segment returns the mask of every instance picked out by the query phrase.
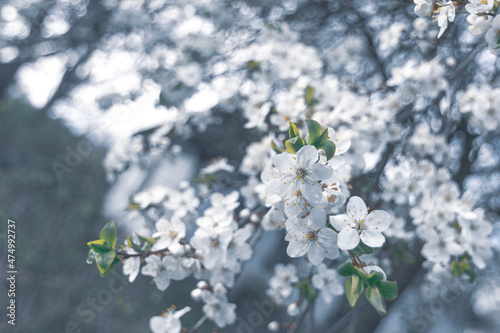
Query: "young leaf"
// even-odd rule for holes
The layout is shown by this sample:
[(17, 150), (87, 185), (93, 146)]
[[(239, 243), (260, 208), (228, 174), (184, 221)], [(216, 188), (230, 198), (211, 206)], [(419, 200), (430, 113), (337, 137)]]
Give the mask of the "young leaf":
[(317, 122), (311, 119), (306, 119), (305, 121), (308, 128), (309, 134), (309, 139), (308, 144), (311, 144), (317, 140), (322, 133), (322, 129), (321, 125)]
[(315, 141), (310, 143), (311, 144), (315, 146), (316, 148), (320, 148), (328, 139), (329, 135), (328, 134), (328, 130), (326, 127), (325, 130), (324, 128), (318, 137), (317, 137)]
[(105, 274), (109, 271), (110, 267), (115, 259), (116, 255), (116, 251), (109, 251), (107, 252), (101, 253), (97, 253), (95, 259), (96, 259), (96, 263), (98, 267), (100, 273), (104, 275)]
[(329, 160), (334, 157), (335, 151), (336, 151), (336, 147), (332, 140), (328, 140), (319, 148), (321, 148), (325, 151), (326, 155), (326, 159)]
[(397, 298), (398, 292), (397, 283), (393, 281), (380, 281), (377, 285), (383, 297), (389, 300), (393, 300)]
[(314, 97), (314, 95), (315, 89), (312, 87), (308, 85), (306, 88), (304, 99), (307, 106), (311, 107), (318, 103), (318, 101), (312, 97)]
[(247, 62), (246, 67), (249, 72), (255, 71), (255, 70), (259, 69), (259, 62), (252, 60), (251, 60)]
[(156, 241), (156, 239), (154, 238), (148, 238), (137, 235), (138, 238), (141, 242), (146, 243), (150, 245), (153, 245)]
[(297, 127), (293, 122), (289, 121), (289, 139), (292, 139), (296, 137), (299, 137), (300, 135)]
[(383, 280), (383, 276), (381, 273), (373, 271), (373, 272), (370, 273), (367, 278), (370, 285), (374, 285), (378, 283)]
[(377, 311), (380, 316), (385, 316), (387, 313), (384, 300), (380, 291), (378, 287), (374, 286), (371, 286), (366, 289), (366, 297), (368, 300)]
[(357, 275), (353, 275), (346, 281), (345, 290), (346, 296), (348, 300), (351, 307), (354, 307), (357, 301), (363, 290), (363, 284), (359, 277)]
[(285, 146), (287, 147), (288, 152), (290, 152), (292, 154), (296, 154), (297, 151), (305, 145), (305, 141), (300, 137), (298, 136), (291, 139), (290, 139), (285, 142)]
[(117, 232), (115, 223), (113, 221), (109, 221), (104, 227), (101, 231), (100, 235), (100, 239), (106, 241), (112, 250), (115, 247), (117, 239)]
[(348, 260), (347, 261), (339, 265), (337, 268), (338, 273), (343, 276), (347, 277), (353, 275), (356, 270), (355, 266)]
[(98, 253), (102, 253), (110, 251), (112, 249), (108, 246), (110, 245), (104, 240), (100, 239), (99, 240), (91, 241), (86, 244), (93, 250)]
[(99, 273), (101, 277), (105, 276), (106, 274), (110, 272), (113, 267), (118, 263), (120, 262), (120, 261), (119, 257), (115, 257), (113, 261), (106, 271), (102, 272)]

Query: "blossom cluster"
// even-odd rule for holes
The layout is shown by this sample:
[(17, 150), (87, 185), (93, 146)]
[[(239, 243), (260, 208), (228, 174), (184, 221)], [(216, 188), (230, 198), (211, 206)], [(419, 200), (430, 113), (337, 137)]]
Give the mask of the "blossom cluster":
[(428, 16), (432, 15), (437, 23), (440, 29), (437, 37), (440, 38), (448, 27), (448, 22), (454, 22), (456, 15), (459, 10), (464, 10), (468, 15), (466, 19), (469, 24), (468, 29), (473, 35), (485, 35), (485, 39), (488, 44), (489, 48), (492, 53), (499, 54), (498, 48), (499, 44), (498, 36), (499, 37), (500, 20), (497, 15), (499, 6), (497, 0), (468, 0), (465, 4), (461, 1), (439, 0), (414, 0), (415, 6), (414, 11), (419, 16)]
[[(235, 323), (237, 310), (227, 291), (236, 286), (244, 265), (257, 252), (253, 248), (263, 231), (274, 231), (286, 244), (287, 262), (275, 265), (267, 294), (278, 304), (286, 306), (289, 314), (295, 316), (305, 311), (305, 299), (314, 300), (318, 293), (328, 303), (343, 291), (342, 278), (332, 266), (349, 256), (358, 272), (385, 281), (398, 267), (398, 259), (369, 255), (367, 248), (396, 248), (395, 253), (413, 247), (425, 258), (426, 279), (438, 288), (445, 277), (470, 277), (476, 269), (483, 269), (492, 255), (491, 239), (492, 225), (485, 211), (477, 207), (457, 175), (457, 155), (469, 153), (456, 151), (457, 140), (450, 134), (460, 121), (466, 121), (477, 134), (493, 134), (498, 126), (498, 90), (486, 85), (471, 84), (464, 90), (453, 82), (457, 78), (455, 58), (432, 53), (435, 48), (425, 19), (417, 18), (412, 26), (405, 20), (383, 24), (374, 19), (366, 24), (379, 29), (375, 36), (350, 35), (330, 49), (313, 48), (289, 25), (281, 21), (269, 24), (245, 2), (227, 6), (223, 1), (185, 1), (185, 7), (171, 2), (157, 8), (150, 2), (139, 9), (128, 3), (114, 20), (119, 23), (131, 17), (128, 12), (143, 11), (143, 15), (133, 15), (138, 27), (153, 25), (162, 35), (160, 39), (140, 31), (126, 43), (110, 39), (105, 47), (122, 51), (131, 48), (138, 39), (150, 50), (135, 58), (141, 73), (148, 73), (140, 90), (149, 108), (165, 116), (152, 126), (118, 142), (110, 151), (104, 165), (112, 179), (134, 164), (144, 164), (163, 155), (173, 159), (183, 153), (178, 143), (203, 138), (208, 128), (222, 124), (231, 117), (242, 117), (242, 127), (254, 136), (238, 146), (244, 156), (237, 168), (224, 157), (202, 168), (193, 183), (181, 182), (178, 189), (155, 185), (131, 196), (129, 229), (143, 237), (132, 236), (124, 246), (123, 271), (133, 282), (140, 272), (152, 279), (159, 290), (166, 291), (173, 282), (191, 277), (200, 281), (191, 294), (194, 299), (204, 303), (203, 313), (221, 328)], [(471, 33), (497, 34), (495, 2), (470, 1), (465, 8), (470, 14)], [(415, 0), (417, 15), (428, 16), (434, 11), (442, 36), (449, 22), (455, 20), (456, 2)], [(387, 64), (362, 85), (356, 75), (364, 66), (367, 48), (376, 61)], [(150, 328), (155, 332), (163, 321), (174, 332), (179, 331), (178, 320), (184, 312), (167, 311), (163, 319), (151, 319)], [(423, 54), (409, 57), (403, 51), (418, 45)], [(314, 144), (320, 134), (334, 146)], [(127, 106), (143, 109), (138, 97)], [(320, 124), (321, 132), (316, 133), (306, 124)], [(369, 8), (378, 8), (376, 1), (369, 1)], [(270, 12), (269, 20), (279, 13), (277, 9)], [(227, 22), (236, 22), (229, 31)], [(157, 17), (152, 24), (148, 17)]]

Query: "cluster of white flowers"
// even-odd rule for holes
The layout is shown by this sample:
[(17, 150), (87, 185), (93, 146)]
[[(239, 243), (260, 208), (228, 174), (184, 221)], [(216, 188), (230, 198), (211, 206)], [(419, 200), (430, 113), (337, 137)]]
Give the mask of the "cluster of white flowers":
[[(438, 271), (440, 279), (447, 271), (449, 279), (452, 273), (448, 268), (453, 260), (458, 260), (462, 256), (467, 255), (478, 270), (485, 268), (485, 263), (492, 255), (491, 242), (488, 237), (492, 231), (492, 226), (485, 218), (483, 209), (474, 208), (474, 203), (469, 192), (461, 193), (456, 183), (451, 179), (451, 175), (448, 169), (444, 167), (438, 168), (429, 160), (423, 159), (418, 162), (414, 160), (408, 160), (393, 166), (386, 171), (386, 177), (382, 183), (384, 190), (382, 197), (385, 201), (395, 201), (400, 205), (411, 204), (410, 209), (411, 222), (416, 228), (416, 234), (424, 243), (421, 254), (427, 260), (428, 278), (438, 280), (434, 275)], [(392, 235), (394, 236), (404, 238), (406, 233)], [(439, 270), (432, 266), (440, 266)]]
[[(221, 328), (236, 321), (235, 306), (227, 300), (227, 289), (233, 288), (245, 262), (251, 259), (257, 227), (267, 231), (280, 230), (287, 245), (286, 253), (294, 263), (276, 265), (267, 294), (275, 303), (287, 306), (289, 315), (298, 315), (304, 310), (300, 293), (307, 283), (329, 303), (342, 291), (341, 279), (332, 266), (332, 261), (363, 246), (373, 247), (421, 241), (427, 279), (437, 285), (443, 276), (458, 275), (469, 260), (477, 268), (483, 268), (491, 255), (489, 236), (491, 228), (483, 210), (474, 207), (468, 193), (460, 190), (448, 168), (456, 159), (450, 148), (448, 134), (435, 119), (443, 115), (453, 120), (452, 110), (459, 108), (476, 132), (494, 133), (500, 122), (499, 89), (474, 85), (456, 94), (457, 103), (449, 107), (440, 102), (453, 95), (453, 78), (449, 70), (455, 66), (454, 59), (434, 55), (436, 34), (440, 38), (458, 13), (455, 1), (415, 0), (415, 12), (422, 17), (434, 14), (440, 29), (432, 32), (425, 18), (416, 18), (411, 32), (409, 20), (382, 22), (375, 14), (368, 24), (377, 33), (373, 36), (349, 35), (340, 45), (336, 44), (326, 51), (311, 46), (284, 22), (269, 24), (256, 14), (256, 9), (244, 2), (186, 0), (182, 2), (156, 1), (137, 6), (128, 1), (113, 19), (119, 25), (131, 19), (139, 31), (123, 40), (116, 38), (105, 41), (105, 47), (117, 53), (134, 48), (135, 43), (148, 45), (147, 52), (135, 54), (133, 60), (139, 71), (159, 84), (133, 87), (140, 97), (147, 92), (154, 110), (166, 116), (110, 149), (105, 165), (110, 174), (118, 174), (134, 163), (141, 163), (164, 153), (174, 155), (180, 151), (175, 139), (186, 140), (231, 116), (241, 117), (249, 138), (238, 147), (244, 154), (238, 169), (224, 157), (199, 170), (201, 184), (193, 187), (184, 181), (177, 190), (157, 185), (131, 196), (131, 208), (134, 218), (146, 220), (150, 233), (144, 238), (131, 237), (131, 242), (148, 248), (139, 249), (126, 243), (123, 271), (133, 282), (140, 273), (152, 278), (158, 289), (164, 291), (175, 281), (192, 277), (202, 281), (192, 293), (194, 299), (204, 302), (203, 312)], [(282, 149), (291, 122), (298, 124), (300, 133), (306, 130), (306, 120), (313, 119), (327, 129), (328, 139), (335, 144), (335, 155), (329, 159), (325, 150), (307, 142), (294, 152)], [(499, 31), (494, 1), (471, 1), (465, 7), (472, 34), (485, 33), (491, 49), (497, 46)], [(352, 82), (340, 73), (361, 71), (364, 51), (371, 48), (380, 61), (393, 59), (364, 85)], [(178, 330), (182, 310), (151, 318), (152, 331)], [(378, 259), (362, 259), (378, 263), (386, 270), (363, 265), (366, 274), (376, 270), (386, 278), (392, 268), (391, 258)], [(233, 185), (230, 176), (222, 187), (212, 175), (221, 172), (233, 173), (240, 177)], [(398, 51), (413, 43), (418, 44), (425, 55), (409, 56)], [(294, 10), (285, 8), (289, 2), (276, 1), (269, 17)], [(89, 63), (107, 64), (115, 58), (95, 55)], [(385, 168), (374, 173), (374, 163), (384, 162), (384, 152), (390, 154)], [(298, 272), (295, 262), (308, 266), (308, 273)], [(82, 101), (82, 107), (93, 108), (94, 100)], [(377, 1), (369, 1), (366, 7), (376, 11)], [(144, 33), (152, 27), (159, 32), (157, 36)], [(370, 211), (363, 199), (378, 208)], [(98, 74), (91, 71), (90, 81), (97, 80)], [(130, 103), (128, 108), (139, 109), (141, 105)], [(367, 174), (376, 180), (365, 182)], [(463, 264), (455, 273), (452, 267)], [(335, 30), (345, 23), (337, 22)]]
[(457, 94), (457, 98), (460, 107), (460, 111), (465, 114), (470, 114), (470, 126), (474, 128), (474, 130), (480, 133), (483, 132), (490, 132), (498, 130), (500, 123), (500, 89), (493, 89), (487, 85), (478, 86), (474, 85), (470, 85), (466, 91), (459, 91)]
[(437, 37), (440, 38), (448, 27), (448, 22), (454, 22), (457, 12), (463, 11), (469, 14), (466, 19), (469, 24), (468, 29), (474, 35), (485, 35), (485, 39), (489, 46), (491, 53), (499, 54), (498, 46), (499, 46), (498, 36), (499, 36), (500, 21), (497, 17), (498, 7), (498, 2), (494, 0), (470, 0), (464, 5), (464, 1), (438, 0), (414, 0), (415, 5), (414, 10), (417, 15), (423, 17), (432, 15), (440, 28), (439, 33)]
[(300, 304), (297, 304), (299, 300), (299, 283), (301, 279), (310, 279), (312, 287), (319, 293), (326, 303), (331, 303), (335, 296), (341, 295), (344, 291), (342, 279), (335, 269), (329, 269), (324, 263), (309, 269), (313, 274), (302, 274), (299, 279), (298, 268), (291, 263), (286, 265), (280, 264), (275, 265), (274, 269), (274, 273), (268, 283), (269, 287), (266, 294), (277, 304), (287, 306), (287, 311), (290, 316), (297, 316), (300, 312)]

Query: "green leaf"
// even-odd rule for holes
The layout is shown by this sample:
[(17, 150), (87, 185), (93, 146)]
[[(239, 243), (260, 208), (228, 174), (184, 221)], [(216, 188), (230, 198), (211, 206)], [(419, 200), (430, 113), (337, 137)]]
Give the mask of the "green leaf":
[(323, 144), (320, 148), (324, 150), (326, 154), (326, 159), (329, 160), (334, 157), (335, 151), (336, 151), (336, 147), (332, 140), (328, 140), (327, 141), (323, 143)]
[(247, 62), (246, 67), (249, 72), (255, 71), (255, 70), (259, 69), (259, 62), (252, 60), (251, 60)]
[(296, 154), (297, 151), (305, 145), (305, 141), (300, 137), (298, 136), (288, 140), (285, 142), (285, 146), (287, 147), (288, 152), (290, 152), (292, 154)]
[(88, 255), (86, 262), (89, 264), (92, 264), (95, 260), (96, 252), (92, 249), (90, 249)]
[(285, 151), (285, 149), (283, 149), (277, 146), (274, 142), (275, 141), (271, 141), (271, 146), (276, 153), (279, 154)]
[(102, 253), (110, 251), (111, 249), (109, 245), (105, 240), (101, 239), (93, 241), (91, 241), (86, 244), (93, 250), (98, 253)]
[(127, 235), (127, 245), (132, 248), (136, 245), (131, 241), (131, 240), (129, 235)]
[(111, 264), (106, 271), (102, 272), (99, 273), (101, 277), (106, 276), (104, 275), (108, 274), (115, 265), (120, 262), (120, 261), (119, 257), (116, 256)]
[(318, 294), (314, 288), (308, 283), (306, 288), (305, 291), (305, 297), (308, 301), (310, 303), (314, 302), (315, 300), (318, 296)]
[(101, 231), (100, 235), (100, 239), (106, 241), (112, 250), (115, 246), (117, 241), (117, 232), (115, 223), (113, 221), (109, 221), (104, 227)]
[(305, 97), (304, 95), (306, 105), (310, 107), (313, 106), (319, 102), (315, 99), (314, 100), (314, 95), (315, 89), (312, 87), (308, 85), (306, 88), (305, 95)]
[(139, 235), (137, 235), (138, 239), (142, 242), (145, 242), (151, 245), (153, 245), (156, 241), (156, 239), (154, 238), (149, 238), (143, 237)]
[[(110, 251), (102, 253), (97, 253), (95, 259), (96, 259), (96, 263), (100, 273), (101, 273), (101, 276), (105, 275), (109, 270), (111, 266), (115, 260), (116, 256), (116, 251), (112, 250), (114, 251)], [(119, 257), (118, 260), (119, 262)]]
[(300, 135), (297, 127), (293, 122), (289, 121), (289, 139), (292, 139), (296, 137), (299, 137)]
[(138, 204), (133, 204), (129, 205), (126, 209), (129, 210), (138, 210), (140, 209), (140, 205)]
[(378, 283), (383, 280), (383, 276), (381, 273), (377, 272), (373, 271), (375, 272), (370, 273), (367, 277), (367, 278), (369, 285), (374, 285)]
[(388, 313), (386, 309), (384, 300), (380, 291), (378, 287), (374, 286), (371, 286), (366, 289), (366, 297), (368, 300), (377, 311), (379, 315), (384, 316)]
[(354, 307), (357, 301), (363, 290), (363, 284), (360, 278), (356, 275), (352, 275), (346, 282), (345, 289), (346, 296), (351, 307)]
[(328, 139), (329, 136), (327, 127), (325, 130), (324, 128), (318, 137), (317, 137), (315, 141), (310, 143), (311, 144), (315, 146), (316, 148), (320, 148)]
[(214, 182), (217, 180), (217, 176), (213, 174), (203, 174), (202, 177), (194, 177), (193, 180), (194, 182), (202, 184), (209, 184)]
[(321, 125), (317, 122), (311, 119), (306, 119), (305, 121), (308, 128), (309, 135), (309, 139), (308, 143), (311, 144), (317, 140), (320, 136), (322, 133), (322, 129)]
[(393, 281), (380, 281), (377, 285), (383, 297), (389, 300), (393, 300), (397, 298), (398, 294), (397, 282)]
[(356, 270), (355, 266), (348, 260), (347, 261), (341, 264), (337, 267), (337, 270), (339, 274), (346, 277), (350, 276), (354, 274)]
[(358, 256), (360, 256), (366, 254), (370, 254), (374, 253), (374, 249), (368, 246), (361, 241), (360, 241), (359, 245), (352, 251)]

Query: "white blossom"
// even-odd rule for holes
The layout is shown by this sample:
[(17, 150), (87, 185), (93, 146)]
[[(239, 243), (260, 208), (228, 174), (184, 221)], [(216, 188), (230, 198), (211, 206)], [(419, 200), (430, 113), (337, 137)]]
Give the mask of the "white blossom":
[(330, 222), (333, 227), (339, 231), (338, 238), (338, 245), (341, 250), (350, 250), (355, 248), (361, 240), (367, 245), (373, 247), (379, 247), (383, 245), (385, 238), (381, 232), (387, 229), (391, 222), (391, 217), (387, 212), (380, 210), (375, 210), (368, 214), (367, 206), (361, 198), (354, 196), (349, 201), (347, 205), (347, 214), (343, 214), (330, 217)]

